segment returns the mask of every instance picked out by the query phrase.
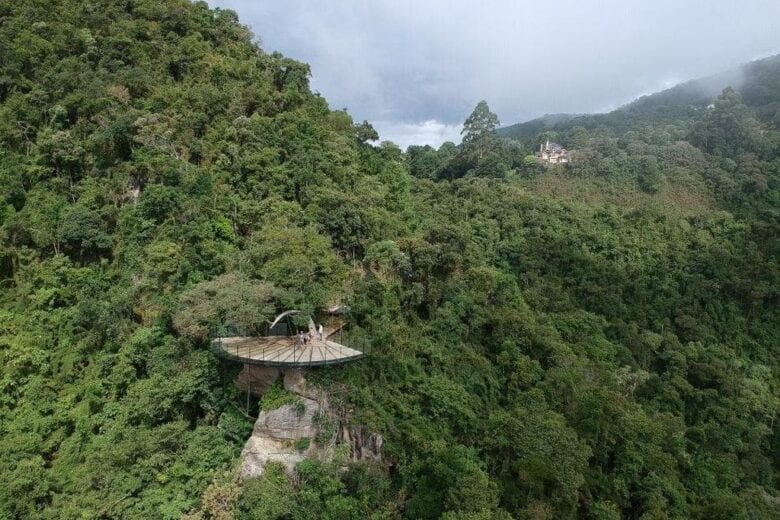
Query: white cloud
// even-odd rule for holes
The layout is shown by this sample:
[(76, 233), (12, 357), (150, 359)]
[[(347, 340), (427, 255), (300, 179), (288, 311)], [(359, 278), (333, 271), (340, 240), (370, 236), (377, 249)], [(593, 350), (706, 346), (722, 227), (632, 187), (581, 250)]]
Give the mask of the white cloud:
[(379, 134), (381, 140), (392, 141), (404, 150), (410, 145), (430, 145), (437, 148), (444, 142), (449, 141), (460, 143), (462, 125), (451, 125), (435, 120), (428, 120), (423, 122), (409, 123), (390, 121), (378, 121), (371, 123)]
[(392, 122), (397, 128), (385, 125), (387, 135), (408, 135), (397, 129), (412, 124), (422, 137), (436, 132), (425, 128), (427, 120), (455, 126), (465, 119), (479, 100), (485, 99), (504, 125), (547, 113), (566, 112), (584, 113), (623, 103), (673, 77), (687, 79), (720, 72), (748, 60), (780, 52), (780, 0), (655, 0), (650, 2), (559, 0), (484, 0), (480, 2), (461, 0), (375, 0), (371, 2), (336, 0), (208, 0), (212, 5), (233, 8), (260, 38), (266, 51), (276, 50), (312, 65), (312, 85), (336, 108), (347, 108), (356, 120), (367, 119), (381, 129), (379, 121)]

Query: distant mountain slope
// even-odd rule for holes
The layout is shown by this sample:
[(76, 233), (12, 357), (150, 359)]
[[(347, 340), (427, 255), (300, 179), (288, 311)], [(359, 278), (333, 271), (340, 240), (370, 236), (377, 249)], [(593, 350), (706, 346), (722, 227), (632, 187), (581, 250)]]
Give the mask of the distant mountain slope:
[(555, 114), (547, 114), (535, 119), (501, 128), (497, 130), (498, 134), (505, 137), (522, 137), (534, 135), (544, 131), (551, 130), (564, 125), (575, 119), (587, 116), (584, 114), (576, 114), (559, 113)]
[(678, 120), (686, 115), (690, 116), (710, 103), (724, 88), (731, 87), (739, 92), (747, 105), (752, 107), (762, 121), (780, 124), (780, 104), (777, 100), (780, 94), (780, 54), (771, 57), (751, 62), (734, 69), (711, 76), (685, 82), (663, 91), (642, 97), (609, 113), (584, 115), (564, 114), (545, 115), (539, 118), (501, 128), (497, 131), (500, 136), (512, 138), (530, 137), (543, 131), (560, 131), (577, 126), (592, 128), (603, 125), (613, 126), (617, 129), (624, 129), (650, 121), (661, 122), (671, 119)]

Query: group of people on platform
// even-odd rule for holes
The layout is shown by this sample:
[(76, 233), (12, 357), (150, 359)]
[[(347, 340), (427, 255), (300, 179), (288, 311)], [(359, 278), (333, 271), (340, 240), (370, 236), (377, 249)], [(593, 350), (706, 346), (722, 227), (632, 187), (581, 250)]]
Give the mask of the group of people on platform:
[(312, 326), (308, 332), (298, 332), (296, 343), (300, 346), (304, 346), (311, 342), (316, 336), (321, 342), (324, 338), (324, 329), (322, 324), (319, 324), (315, 330)]

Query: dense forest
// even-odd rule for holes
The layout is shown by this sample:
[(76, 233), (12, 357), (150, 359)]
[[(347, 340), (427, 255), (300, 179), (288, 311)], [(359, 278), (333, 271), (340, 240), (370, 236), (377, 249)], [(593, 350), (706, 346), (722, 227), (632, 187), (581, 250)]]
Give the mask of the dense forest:
[[(400, 148), (380, 138), (368, 122), (357, 123), (309, 89), (309, 66), (276, 53), (267, 54), (233, 12), (183, 0), (13, 0), (0, 5), (0, 518), (381, 519), (751, 519), (780, 517), (780, 315), (780, 57), (746, 65), (737, 84), (692, 96), (693, 86), (644, 98), (608, 115), (568, 117), (508, 137), (483, 101), (465, 122), (463, 143)], [(371, 341), (372, 355), (349, 365), (312, 371), (309, 378), (352, 409), (351, 420), (385, 436), (384, 463), (304, 460), (292, 475), (274, 466), (259, 479), (237, 482), (234, 469), (253, 422), (232, 382), (237, 370), (209, 352), (205, 321), (188, 314), (196, 304), (209, 317), (209, 294), (251, 302), (258, 323), (289, 307), (313, 311), (335, 300), (349, 303), (354, 328)], [(572, 149), (571, 164), (544, 166), (532, 154), (546, 138)], [(251, 401), (253, 414), (269, 402)]]

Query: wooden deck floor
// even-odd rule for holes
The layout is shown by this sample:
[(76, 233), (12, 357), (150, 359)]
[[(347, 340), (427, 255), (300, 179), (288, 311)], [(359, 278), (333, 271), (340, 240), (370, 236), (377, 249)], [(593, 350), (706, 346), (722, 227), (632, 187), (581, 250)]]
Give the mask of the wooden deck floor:
[(297, 344), (296, 337), (276, 336), (266, 337), (229, 337), (217, 338), (211, 342), (217, 350), (217, 354), (230, 358), (253, 364), (276, 366), (292, 365), (299, 366), (307, 365), (312, 366), (340, 363), (363, 356), (362, 352), (332, 341), (327, 338), (323, 340), (315, 339), (308, 342), (305, 346)]

